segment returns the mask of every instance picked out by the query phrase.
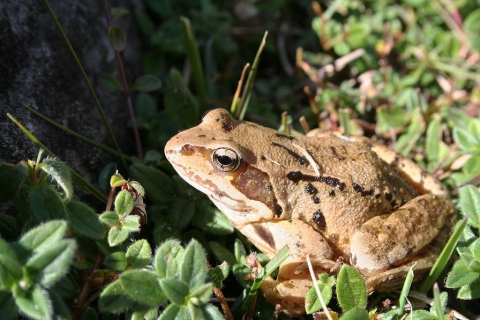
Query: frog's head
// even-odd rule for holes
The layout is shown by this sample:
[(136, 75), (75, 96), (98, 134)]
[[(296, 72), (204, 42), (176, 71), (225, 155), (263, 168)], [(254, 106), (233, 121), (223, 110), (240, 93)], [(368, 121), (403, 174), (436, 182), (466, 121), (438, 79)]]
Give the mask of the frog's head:
[(181, 132), (169, 140), (165, 148), (166, 157), (181, 177), (194, 187), (207, 195), (235, 226), (239, 229), (252, 222), (274, 219), (282, 214), (282, 208), (277, 202), (268, 173), (257, 167), (258, 151), (252, 146), (253, 142), (261, 140), (269, 130), (258, 125), (233, 119), (227, 110), (217, 109), (209, 112), (205, 115), (201, 124), (196, 127)]

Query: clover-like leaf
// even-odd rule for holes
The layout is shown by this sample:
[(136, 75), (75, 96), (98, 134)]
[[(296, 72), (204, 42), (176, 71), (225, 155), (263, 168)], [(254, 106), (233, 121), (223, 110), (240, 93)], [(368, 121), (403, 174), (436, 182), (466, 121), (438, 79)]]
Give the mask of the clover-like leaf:
[(152, 272), (145, 270), (138, 270), (134, 269), (123, 272), (119, 279), (121, 285), (123, 289), (129, 296), (135, 300), (148, 305), (153, 305), (165, 302), (167, 299), (160, 286), (157, 276)]
[(127, 249), (126, 256), (126, 262), (132, 266), (132, 268), (141, 268), (145, 266), (150, 262), (152, 255), (152, 251), (150, 246), (148, 242), (144, 240), (139, 240), (134, 243)]
[(130, 307), (135, 301), (129, 297), (123, 289), (119, 281), (115, 281), (110, 284), (101, 292), (99, 300), (99, 309), (104, 312), (106, 311), (111, 312), (121, 312)]
[(188, 245), (185, 251), (185, 255), (183, 259), (180, 271), (180, 279), (186, 282), (189, 286), (191, 290), (195, 289), (204, 283), (207, 271), (205, 253), (204, 255), (203, 249), (199, 242), (193, 239)]
[(116, 212), (123, 216), (125, 216), (132, 212), (134, 206), (134, 202), (133, 198), (130, 193), (126, 190), (122, 190), (122, 191), (118, 193), (115, 199), (115, 208)]
[(117, 27), (109, 26), (108, 31), (108, 37), (109, 39), (111, 44), (115, 51), (121, 51), (125, 48), (126, 42), (126, 38), (125, 34), (121, 29)]
[(340, 270), (337, 279), (337, 297), (340, 304), (343, 310), (348, 311), (355, 308), (364, 308), (366, 305), (366, 287), (365, 283), (363, 279), (356, 269), (348, 265), (344, 264)]
[(173, 239), (167, 241), (160, 246), (156, 251), (154, 263), (157, 274), (160, 278), (175, 276), (179, 273), (179, 268), (180, 262), (183, 258), (185, 249), (181, 245), (179, 241)]
[(127, 239), (129, 234), (128, 230), (122, 227), (113, 227), (109, 230), (108, 237), (108, 242), (111, 247), (117, 246), (118, 245), (122, 243)]
[(67, 219), (71, 228), (77, 233), (85, 237), (90, 239), (99, 240), (104, 237), (104, 227), (100, 221), (99, 216), (95, 213), (93, 209), (83, 203), (79, 201), (72, 200), (66, 204), (67, 215)]
[(31, 230), (21, 237), (19, 244), (25, 249), (29, 251), (41, 251), (49, 247), (63, 238), (65, 234), (67, 227), (67, 223), (62, 220), (54, 220), (43, 224)]
[(64, 200), (70, 200), (73, 195), (73, 186), (71, 180), (70, 173), (68, 168), (63, 162), (56, 158), (47, 158), (41, 164), (40, 168), (54, 179), (57, 184), (62, 188), (64, 196)]

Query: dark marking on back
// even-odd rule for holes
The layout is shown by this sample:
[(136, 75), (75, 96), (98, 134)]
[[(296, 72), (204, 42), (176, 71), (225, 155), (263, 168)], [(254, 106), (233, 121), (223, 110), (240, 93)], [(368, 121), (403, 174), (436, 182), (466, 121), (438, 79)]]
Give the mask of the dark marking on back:
[(272, 145), (283, 148), (284, 149), (288, 152), (288, 154), (295, 158), (295, 159), (299, 161), (300, 165), (306, 165), (308, 162), (308, 160), (304, 157), (301, 156), (295, 152), (284, 146), (280, 144), (273, 142), (272, 141)]
[(356, 183), (352, 183), (352, 187), (354, 190), (354, 191), (358, 192), (363, 196), (371, 195), (373, 194), (373, 190), (367, 191), (361, 186)]
[(311, 182), (316, 181), (322, 182), (327, 184), (330, 186), (338, 188), (338, 190), (343, 191), (345, 188), (345, 183), (340, 181), (339, 179), (333, 177), (323, 176), (312, 176), (303, 174), (299, 171), (292, 171), (287, 174), (287, 178), (292, 181), (296, 183), (300, 181), (307, 181)]
[(387, 200), (388, 201), (390, 201), (394, 198), (393, 197), (391, 193), (386, 193), (385, 196)]
[(310, 183), (308, 183), (307, 185), (306, 183), (305, 190), (308, 194), (314, 195), (319, 191)]
[(334, 197), (335, 195), (335, 190), (331, 190), (329, 194), (331, 196), (329, 197)]
[(227, 132), (231, 131), (233, 129), (233, 125), (229, 122), (223, 122), (222, 125), (222, 129)]
[(273, 236), (271, 232), (260, 224), (254, 224), (253, 227), (258, 236), (274, 250), (276, 249), (275, 245), (275, 241)]
[(200, 138), (204, 138), (207, 136), (205, 135), (201, 134), (203, 135), (201, 135), (196, 136)]
[(283, 212), (283, 208), (276, 202), (276, 198), (275, 200), (274, 208), (275, 210), (275, 215), (277, 218), (280, 217)]
[(326, 229), (326, 223), (325, 218), (321, 210), (319, 208), (314, 214), (312, 219), (317, 225), (320, 231), (325, 231)]
[(318, 204), (320, 202), (319, 198), (315, 195), (313, 196), (312, 197), (312, 198), (315, 204)]
[(285, 138), (290, 140), (294, 140), (294, 137), (285, 135), (286, 134), (276, 133), (276, 136), (281, 138)]

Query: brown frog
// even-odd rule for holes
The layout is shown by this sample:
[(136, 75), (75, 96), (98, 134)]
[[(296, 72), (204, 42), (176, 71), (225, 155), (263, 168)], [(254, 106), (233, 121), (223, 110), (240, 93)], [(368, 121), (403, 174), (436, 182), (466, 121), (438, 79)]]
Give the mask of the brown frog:
[(271, 257), (287, 244), (291, 255), (281, 266), (276, 280), (270, 278), (262, 284), (261, 290), (270, 302), (280, 305), (283, 312), (292, 316), (305, 313), (304, 296), (312, 284), (308, 271), (304, 267), (307, 253), (314, 264), (316, 273), (327, 272), (341, 259), (355, 267), (364, 276), (368, 289), (386, 290), (401, 286), (407, 271), (416, 262), (415, 275), (420, 278), (432, 266), (448, 237), (455, 222), (455, 211), (444, 186), (410, 160), (365, 138), (343, 136), (330, 132), (313, 131), (303, 137), (291, 137), (254, 123), (234, 120), (227, 110), (217, 109), (206, 113), (201, 124), (174, 136), (165, 147), (166, 156), (181, 177), (210, 198), (240, 232), (244, 234), (256, 247)]

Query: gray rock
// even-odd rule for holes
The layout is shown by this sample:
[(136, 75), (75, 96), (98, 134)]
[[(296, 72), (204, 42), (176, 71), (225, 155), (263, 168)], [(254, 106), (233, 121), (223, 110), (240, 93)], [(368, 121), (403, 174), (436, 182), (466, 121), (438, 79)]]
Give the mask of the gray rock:
[[(12, 121), (7, 118), (7, 113), (11, 114), (30, 130), (40, 141), (61, 159), (83, 176), (92, 179), (105, 164), (116, 159), (54, 127), (24, 108), (24, 104), (29, 106), (70, 129), (82, 134), (104, 145), (114, 147), (81, 74), (60, 33), (49, 14), (43, 1), (33, 0), (2, 0), (0, 4), (0, 159), (6, 162), (15, 163), (27, 159), (35, 159), (38, 151), (33, 144)], [(110, 92), (100, 85), (101, 76), (111, 73), (119, 74), (114, 52), (109, 43), (107, 35), (107, 26), (102, 1), (90, 0), (51, 0), (50, 3), (72, 44), (102, 104), (122, 149), (127, 154), (134, 152), (133, 133), (128, 124), (128, 111), (123, 92)], [(127, 34), (127, 46), (123, 54), (128, 83), (133, 83), (135, 78), (141, 73), (141, 54), (135, 21), (132, 14), (121, 19), (121, 27)], [(115, 6), (123, 7), (133, 13), (131, 0), (116, 1)]]

